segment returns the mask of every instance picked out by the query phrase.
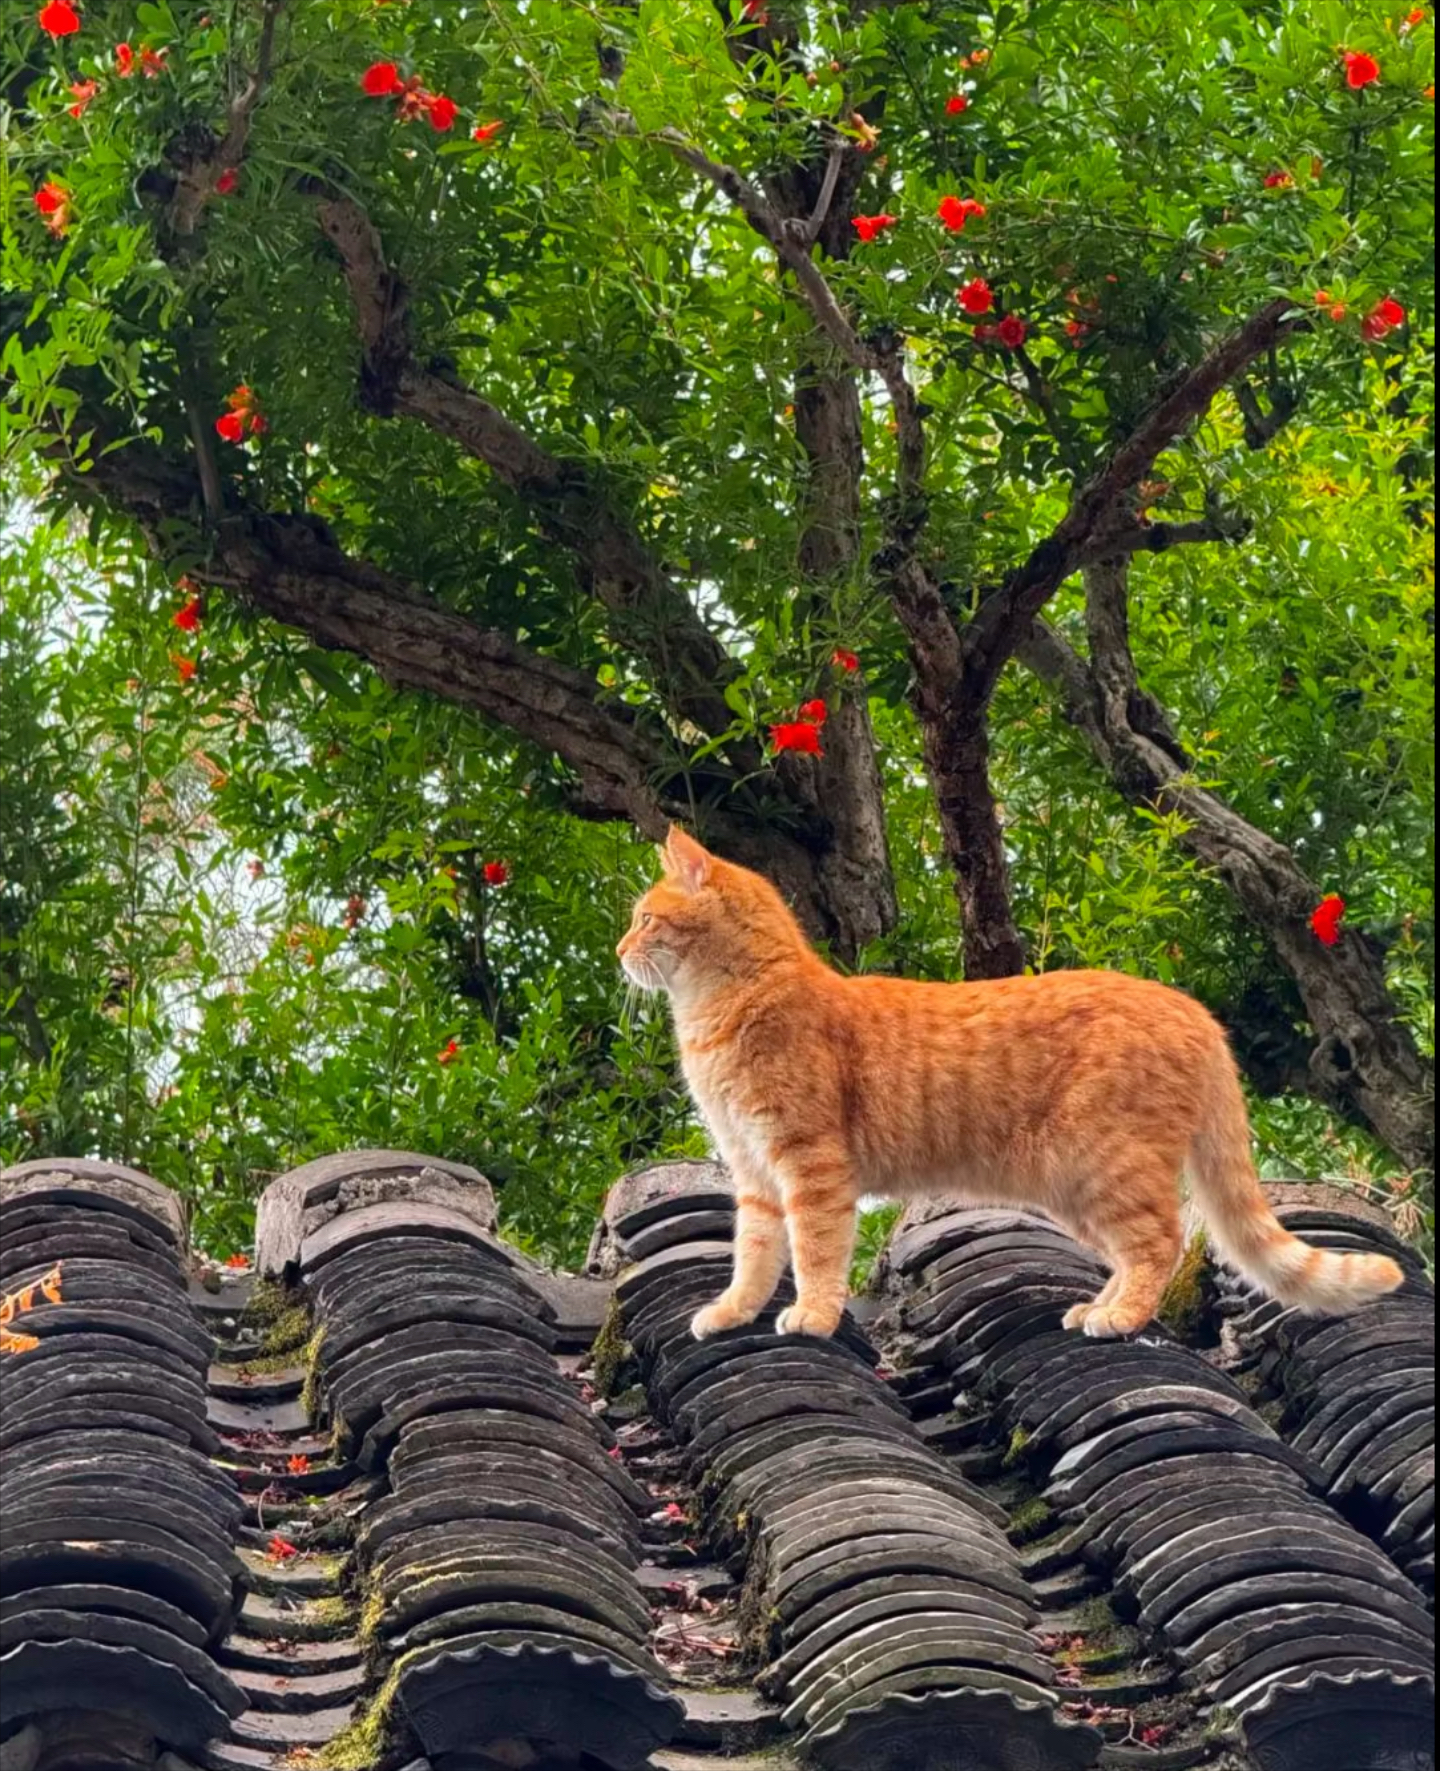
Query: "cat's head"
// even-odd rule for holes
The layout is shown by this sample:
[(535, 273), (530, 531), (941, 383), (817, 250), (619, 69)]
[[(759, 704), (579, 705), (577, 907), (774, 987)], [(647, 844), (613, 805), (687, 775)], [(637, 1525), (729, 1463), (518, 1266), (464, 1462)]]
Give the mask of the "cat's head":
[(616, 950), (628, 979), (646, 989), (701, 994), (707, 986), (737, 981), (780, 956), (806, 951), (803, 936), (776, 889), (760, 875), (717, 858), (677, 826), (673, 826), (659, 851), (663, 875), (637, 902), (630, 927)]

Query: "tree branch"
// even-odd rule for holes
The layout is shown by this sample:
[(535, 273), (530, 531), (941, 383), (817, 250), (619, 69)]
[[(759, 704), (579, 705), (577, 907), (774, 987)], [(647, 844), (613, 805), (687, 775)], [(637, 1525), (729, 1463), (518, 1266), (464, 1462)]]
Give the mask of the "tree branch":
[(1086, 572), (1087, 618), (1092, 658), (1088, 665), (1053, 628), (1037, 620), (1019, 648), (1019, 656), (1037, 675), (1058, 689), (1064, 714), (1084, 736), (1120, 793), (1133, 804), (1181, 817), (1180, 843), (1226, 885), (1251, 923), (1265, 935), (1284, 969), (1294, 981), (1317, 1039), (1309, 1063), (1310, 1091), (1333, 1107), (1368, 1124), (1410, 1170), (1432, 1170), (1434, 1158), (1433, 1079), (1401, 1019), (1387, 986), (1382, 953), (1361, 931), (1347, 929), (1335, 948), (1322, 946), (1308, 922), (1321, 893), (1290, 852), (1196, 780), (1190, 759), (1158, 703), (1140, 687), (1128, 636), (1127, 562), (1110, 561)]
[[(616, 636), (644, 660), (676, 719), (717, 737), (734, 723), (722, 688), (737, 672), (737, 665), (635, 531), (618, 518), (584, 467), (557, 459), (486, 399), (454, 378), (420, 364), (411, 348), (405, 286), (387, 264), (379, 233), (362, 208), (350, 198), (328, 189), (317, 198), (321, 227), (339, 255), (354, 307), (364, 353), (360, 395), (369, 409), (384, 417), (398, 414), (417, 419), (481, 460), (534, 514), (548, 537), (573, 555), (587, 588), (616, 616)], [(729, 746), (742, 773), (762, 765), (758, 750), (744, 743)]]
[[(881, 370), (881, 354), (864, 345), (851, 328), (813, 256), (822, 247), (838, 258), (846, 252), (850, 235), (847, 218), (832, 211), (853, 151), (840, 136), (832, 139), (817, 190), (811, 169), (797, 164), (771, 175), (763, 192), (734, 169), (711, 159), (671, 129), (654, 138), (728, 196), (794, 274), (819, 335), (799, 363), (795, 396), (796, 434), (811, 469), (803, 498), (800, 566), (811, 577), (835, 576), (849, 570), (859, 553), (863, 434), (859, 392), (851, 372), (838, 373), (825, 359), (827, 342), (850, 368)], [(882, 787), (865, 696), (843, 694), (827, 728), (826, 757), (818, 774), (781, 758), (778, 766), (793, 794), (830, 818), (835, 840), (820, 866), (834, 875), (846, 899), (869, 916), (857, 931), (868, 941), (890, 930), (898, 915), (888, 851)]]
[[(472, 708), (561, 758), (577, 775), (580, 806), (593, 815), (626, 818), (648, 836), (663, 837), (668, 818), (655, 785), (677, 769), (660, 733), (649, 732), (636, 714), (619, 701), (604, 701), (598, 685), (581, 671), (526, 648), (499, 630), (478, 626), (380, 566), (342, 551), (319, 521), (233, 505), (210, 533), (211, 550), (202, 575), (257, 609), (306, 634), (319, 645), (363, 655), (391, 684), (427, 690)], [(160, 557), (196, 510), (198, 485), (189, 472), (143, 441), (102, 453), (103, 435), (97, 432), (92, 461), (76, 489), (98, 492), (138, 521)]]
[(1175, 523), (1162, 521), (1107, 534), (1092, 541), (1079, 551), (1078, 562), (1082, 567), (1096, 562), (1144, 553), (1163, 553), (1174, 547), (1196, 543), (1237, 542), (1250, 535), (1252, 525), (1247, 517), (1217, 512), (1204, 518)]
[[(961, 629), (915, 548), (925, 521), (926, 448), (922, 408), (905, 368), (900, 339), (867, 342), (856, 332), (815, 260), (807, 225), (787, 220), (737, 169), (710, 158), (673, 129), (654, 138), (732, 201), (791, 271), (821, 330), (855, 369), (881, 377), (891, 400), (897, 435), (897, 486), (888, 539), (875, 563), (907, 634), (915, 679), (912, 695), (961, 909), (967, 976), (998, 976), (1024, 970), (1024, 947), (1011, 908), (1003, 834), (989, 773), (988, 705), (1002, 669), (1050, 597), (1085, 562), (1195, 540), (1234, 538), (1238, 527), (1212, 514), (1201, 524), (1117, 527), (1123, 499), (1146, 477), (1159, 455), (1207, 410), (1220, 390), (1300, 323), (1285, 300), (1271, 303), (1214, 348), (1152, 411), (1077, 494), (1057, 529), (1001, 587), (989, 595)], [(1023, 358), (1029, 391), (1053, 426), (1059, 422), (1035, 364)]]
[(226, 133), (221, 139), (211, 135), (198, 153), (187, 143), (180, 151), (181, 170), (169, 202), (166, 219), (170, 233), (182, 239), (195, 233), (221, 174), (238, 167), (244, 158), (254, 115), (268, 84), (273, 65), (276, 28), (286, 0), (264, 0), (254, 69), (239, 92), (232, 99), (228, 110)]
[(147, 441), (117, 439), (95, 409), (83, 408), (73, 419), (75, 431), (92, 433), (92, 453), (81, 471), (59, 456), (75, 500), (98, 499), (137, 522), (155, 556), (167, 561), (183, 546), (188, 569), (319, 644), (361, 656), (394, 685), (423, 690), (473, 710), (563, 760), (575, 778), (569, 808), (582, 817), (628, 820), (645, 837), (659, 841), (671, 821), (699, 819), (704, 838), (719, 854), (767, 875), (790, 900), (811, 934), (851, 957), (872, 934), (873, 910), (855, 905), (856, 882), (843, 857), (836, 862), (825, 819), (807, 804), (782, 795), (779, 777), (764, 770), (743, 803), (733, 792), (737, 777), (715, 758), (695, 768), (666, 725), (605, 694), (587, 674), (457, 614), (406, 580), (363, 558), (346, 554), (319, 520), (236, 503), (205, 535), (209, 550), (204, 568), (195, 567), (191, 548), (201, 520), (201, 491), (188, 460), (173, 460)]
[(1000, 587), (983, 600), (964, 632), (964, 694), (988, 700), (1003, 668), (1050, 597), (1079, 568), (1123, 496), (1149, 474), (1160, 454), (1207, 412), (1219, 392), (1256, 359), (1303, 324), (1286, 299), (1272, 301), (1212, 349), (1149, 414), (1078, 493), (1056, 529)]
[(733, 167), (713, 160), (689, 142), (678, 130), (663, 129), (651, 137), (722, 192), (743, 213), (753, 228), (772, 245), (783, 263), (793, 272), (822, 331), (856, 369), (880, 374), (881, 357), (858, 337), (813, 258), (810, 222), (779, 216), (764, 194)]
[(1247, 377), (1236, 383), (1235, 394), (1242, 415), (1246, 446), (1253, 451), (1263, 450), (1296, 413), (1300, 404), (1299, 392), (1287, 385), (1277, 383), (1270, 388), (1271, 408), (1267, 414), (1261, 407), (1256, 392)]
[(807, 226), (808, 238), (813, 242), (819, 238), (829, 216), (847, 152), (845, 142), (837, 139), (831, 146), (822, 183)]

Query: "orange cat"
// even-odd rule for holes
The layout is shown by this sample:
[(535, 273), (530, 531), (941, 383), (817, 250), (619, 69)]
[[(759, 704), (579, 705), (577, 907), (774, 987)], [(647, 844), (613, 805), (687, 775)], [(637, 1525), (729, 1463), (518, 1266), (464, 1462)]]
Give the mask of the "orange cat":
[(641, 898), (618, 954), (631, 980), (670, 995), (686, 1079), (736, 1185), (735, 1269), (729, 1289), (693, 1321), (700, 1339), (753, 1320), (767, 1305), (791, 1255), (799, 1297), (778, 1322), (780, 1333), (833, 1334), (846, 1302), (859, 1198), (937, 1195), (1039, 1207), (1106, 1258), (1113, 1275), (1097, 1299), (1070, 1311), (1065, 1324), (1099, 1337), (1131, 1334), (1151, 1320), (1183, 1248), (1178, 1178), (1186, 1170), (1219, 1252), (1272, 1295), (1312, 1313), (1344, 1313), (1397, 1288), (1404, 1275), (1389, 1258), (1318, 1251), (1287, 1232), (1272, 1214), (1255, 1177), (1244, 1096), (1222, 1029), (1202, 1007), (1176, 990), (1120, 974), (1081, 971), (954, 985), (838, 975), (814, 952), (776, 890), (760, 876), (716, 858), (676, 827), (661, 854), (666, 877)]

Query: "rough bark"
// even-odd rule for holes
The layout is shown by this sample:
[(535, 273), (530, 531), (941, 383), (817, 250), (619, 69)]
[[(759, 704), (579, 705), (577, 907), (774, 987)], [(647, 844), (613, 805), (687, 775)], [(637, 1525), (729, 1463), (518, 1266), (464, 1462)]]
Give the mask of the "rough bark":
[(1086, 607), (1090, 654), (1088, 664), (1055, 632), (1038, 621), (1019, 651), (1024, 663), (1059, 690), (1066, 715), (1087, 740), (1118, 790), (1133, 804), (1180, 815), (1185, 823), (1182, 844), (1225, 884), (1293, 980), (1316, 1036), (1307, 1069), (1311, 1092), (1334, 1108), (1367, 1124), (1409, 1170), (1434, 1170), (1433, 1075), (1398, 1016), (1386, 984), (1382, 951), (1360, 929), (1346, 928), (1335, 948), (1324, 947), (1310, 928), (1309, 917), (1322, 894), (1288, 849), (1259, 829), (1194, 779), (1191, 762), (1158, 703), (1141, 688), (1129, 642), (1126, 562), (1112, 561), (1091, 566), (1086, 572)]
[(156, 222), (162, 253), (169, 258), (187, 255), (223, 174), (237, 171), (245, 157), (254, 116), (268, 86), (274, 64), (277, 26), (287, 0), (263, 0), (254, 69), (233, 92), (227, 109), (223, 136), (192, 119), (167, 143), (166, 160), (174, 172), (151, 171), (141, 182), (146, 194), (163, 198), (164, 207)]
[[(551, 455), (475, 390), (419, 361), (409, 338), (404, 287), (387, 264), (378, 231), (353, 199), (327, 191), (318, 200), (319, 219), (345, 270), (363, 347), (362, 398), (372, 411), (416, 418), (481, 460), (531, 509), (551, 539), (571, 553), (588, 588), (615, 617), (615, 637), (644, 661), (677, 726), (718, 738), (734, 724), (722, 690), (739, 667), (705, 625), (688, 598), (584, 471)], [(848, 958), (893, 926), (897, 912), (885, 838), (882, 789), (866, 707), (859, 699), (841, 705), (831, 726), (823, 765), (786, 763), (775, 772), (806, 827), (812, 877), (802, 895), (810, 925)], [(806, 535), (811, 557), (858, 545), (858, 509), (844, 511), (858, 496), (859, 408), (847, 416), (844, 391), (822, 375), (815, 385), (811, 502)], [(764, 761), (752, 740), (730, 738), (723, 751), (739, 775), (755, 775)], [(717, 829), (711, 813), (703, 832), (732, 855), (738, 832)], [(757, 846), (741, 837), (747, 854)]]
[(1158, 457), (1207, 413), (1216, 396), (1253, 362), (1298, 328), (1292, 303), (1283, 299), (1271, 302), (1217, 344), (1157, 404), (1078, 492), (1057, 527), (994, 592), (984, 597), (964, 633), (964, 673), (968, 693), (988, 699), (1006, 662), (1026, 638), (1032, 623), (1064, 581), (1097, 553), (1096, 545), (1113, 529), (1120, 501), (1150, 474)]
[[(420, 689), (469, 708), (561, 759), (571, 773), (569, 804), (581, 816), (629, 821), (646, 838), (661, 841), (671, 820), (699, 821), (704, 838), (723, 856), (764, 873), (790, 898), (807, 929), (843, 957), (853, 957), (876, 933), (870, 881), (854, 879), (834, 852), (833, 831), (823, 816), (784, 793), (784, 781), (768, 772), (740, 795), (733, 774), (717, 761), (693, 769), (666, 722), (608, 695), (585, 673), (455, 613), (403, 578), (340, 548), (323, 525), (311, 517), (269, 512), (233, 497), (224, 518), (210, 526), (205, 580), (233, 593), (248, 606), (304, 633), (318, 645), (362, 657), (395, 686)], [(136, 520), (161, 560), (200, 527), (204, 500), (194, 467), (136, 439), (103, 453), (108, 436), (101, 413), (86, 411), (75, 424), (94, 433), (88, 471), (73, 478), (77, 497), (99, 498)], [(714, 795), (697, 806), (695, 789)]]
[[(1159, 551), (1178, 542), (1230, 538), (1239, 526), (1218, 516), (1187, 525), (1119, 526), (1124, 499), (1152, 469), (1157, 457), (1207, 411), (1218, 392), (1287, 330), (1288, 304), (1276, 301), (1216, 346), (1154, 409), (1077, 493), (1063, 520), (1020, 568), (981, 601), (971, 621), (957, 625), (929, 574), (902, 539), (890, 578), (892, 599), (908, 635), (916, 676), (915, 700), (944, 840), (960, 900), (967, 977), (998, 977), (1024, 971), (1025, 947), (1013, 915), (1003, 831), (990, 777), (988, 708), (1001, 672), (1041, 608), (1070, 576), (1098, 554)], [(919, 428), (919, 416), (896, 404), (901, 436)]]
[(820, 332), (855, 370), (879, 377), (890, 396), (897, 434), (898, 471), (889, 538), (874, 562), (906, 633), (914, 675), (913, 699), (939, 815), (946, 856), (955, 873), (967, 977), (995, 977), (1022, 971), (1026, 956), (1011, 905), (1003, 831), (989, 772), (988, 708), (1001, 672), (1047, 602), (1070, 576), (1095, 557), (1230, 535), (1235, 527), (1216, 518), (1180, 527), (1126, 525), (1124, 502), (1167, 449), (1207, 412), (1217, 394), (1299, 325), (1287, 300), (1274, 300), (1219, 342), (1175, 383), (1078, 491), (1056, 529), (1000, 584), (982, 592), (974, 616), (958, 623), (917, 548), (927, 517), (925, 414), (906, 370), (901, 339), (860, 337), (815, 260), (815, 228), (781, 212), (771, 195), (669, 129), (655, 139), (733, 202), (791, 272)]
[[(854, 574), (861, 551), (860, 485), (864, 469), (862, 409), (855, 373), (817, 328), (800, 348), (794, 387), (796, 436), (806, 460), (799, 500), (800, 536), (796, 558), (801, 573), (820, 593)], [(829, 893), (865, 909), (869, 917), (868, 941), (880, 938), (896, 925), (898, 909), (888, 848), (883, 785), (864, 683), (840, 677), (826, 729), (825, 756), (819, 767), (800, 763), (792, 770), (791, 791), (812, 803), (828, 822), (833, 838), (819, 864)], [(851, 236), (849, 217), (853, 190), (862, 175), (857, 155), (837, 145), (823, 165), (795, 163), (771, 179), (767, 192), (781, 213), (810, 218), (820, 249), (834, 260), (848, 255)]]
[[(353, 304), (363, 351), (360, 384), (363, 403), (375, 414), (415, 418), (480, 460), (528, 507), (549, 537), (572, 556), (586, 586), (615, 617), (617, 637), (647, 663), (658, 692), (666, 698), (676, 718), (715, 738), (728, 730), (734, 719), (721, 691), (739, 668), (635, 530), (616, 511), (585, 469), (554, 457), (494, 405), (450, 374), (420, 363), (414, 351), (407, 319), (408, 298), (403, 282), (389, 267), (377, 228), (353, 198), (327, 190), (316, 204), (321, 226), (340, 259)], [(760, 760), (752, 745), (741, 766), (756, 768)]]

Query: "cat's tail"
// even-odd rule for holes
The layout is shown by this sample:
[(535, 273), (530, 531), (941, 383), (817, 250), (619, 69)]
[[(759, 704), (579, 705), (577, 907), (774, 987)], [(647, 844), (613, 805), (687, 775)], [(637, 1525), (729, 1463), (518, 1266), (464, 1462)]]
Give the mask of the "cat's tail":
[(1205, 1219), (1218, 1254), (1254, 1284), (1287, 1305), (1315, 1315), (1345, 1315), (1397, 1289), (1404, 1281), (1404, 1272), (1394, 1260), (1382, 1255), (1336, 1253), (1314, 1247), (1284, 1229), (1265, 1198), (1252, 1160), (1248, 1114), (1229, 1049), (1223, 1051), (1207, 1114), (1193, 1140), (1189, 1168), (1193, 1196)]

